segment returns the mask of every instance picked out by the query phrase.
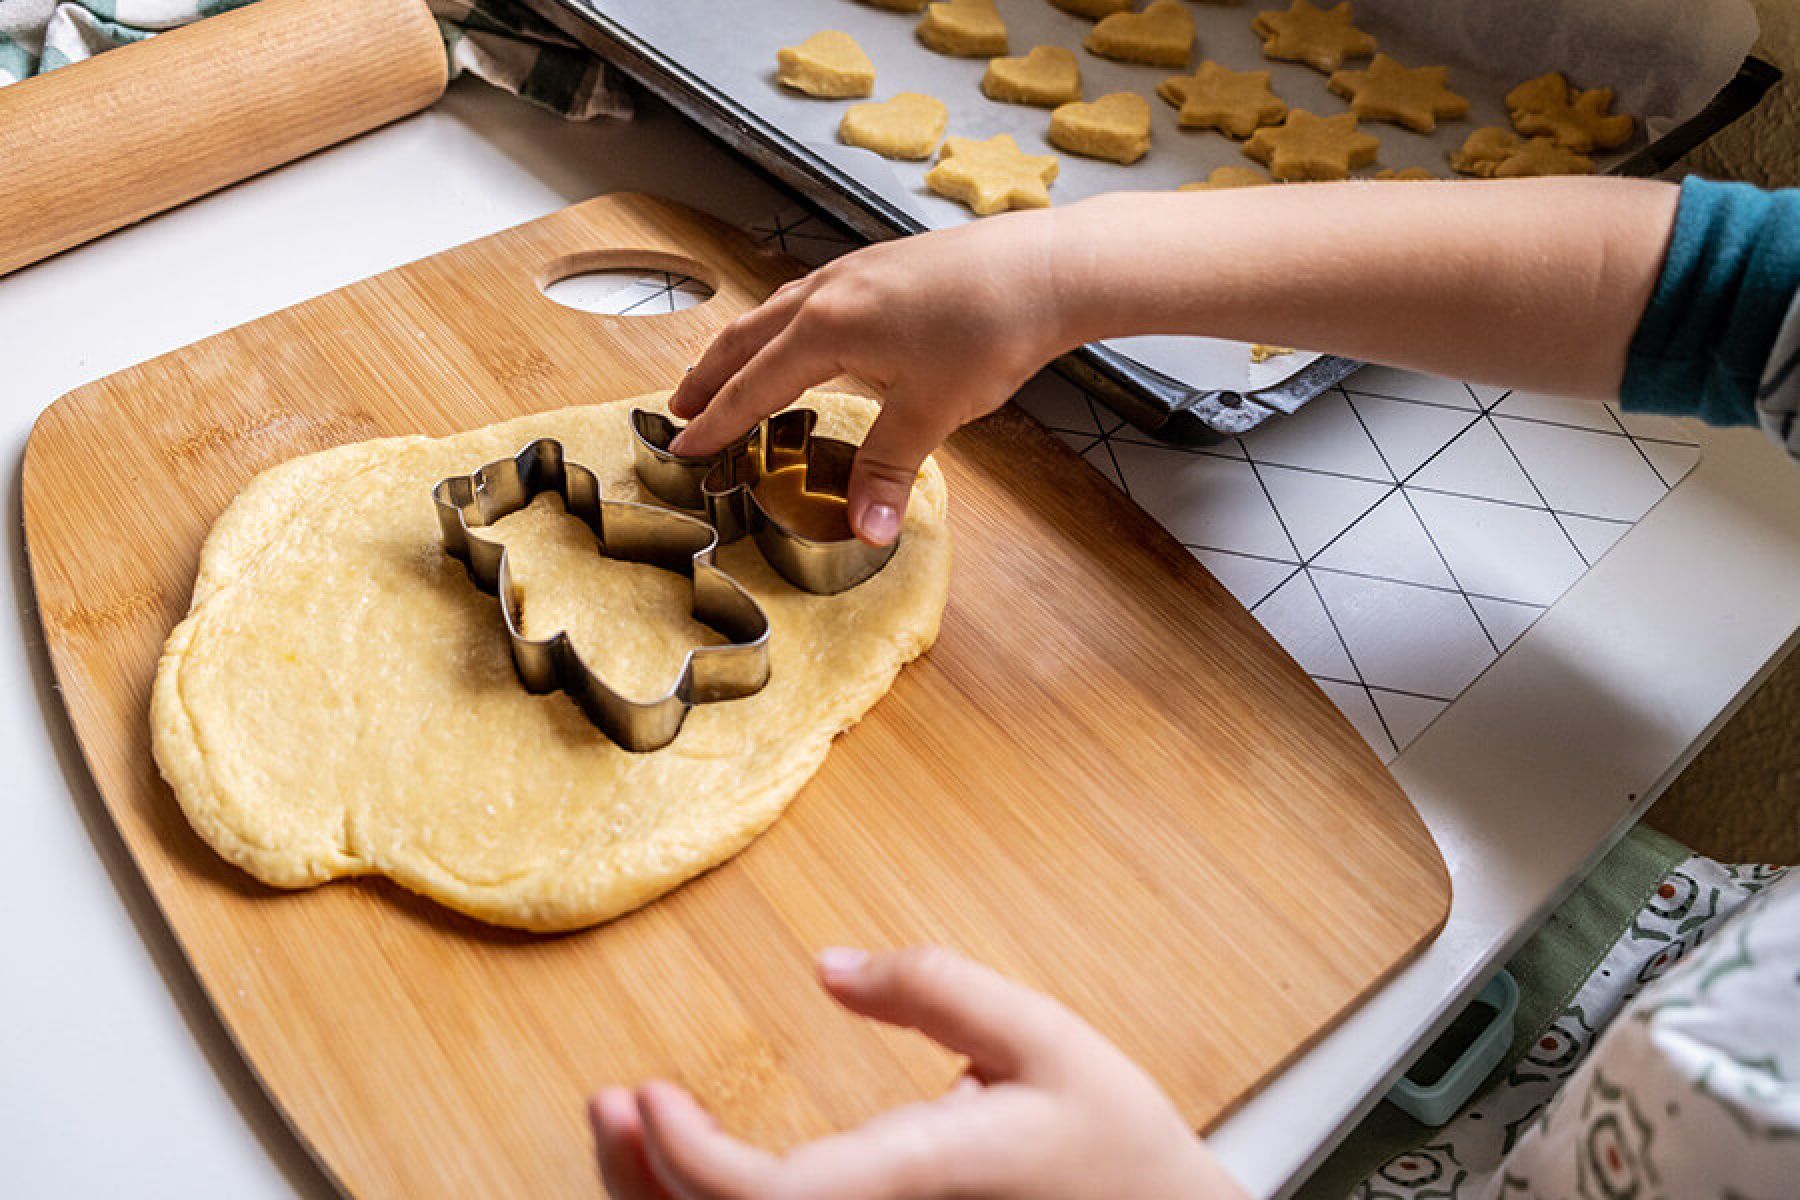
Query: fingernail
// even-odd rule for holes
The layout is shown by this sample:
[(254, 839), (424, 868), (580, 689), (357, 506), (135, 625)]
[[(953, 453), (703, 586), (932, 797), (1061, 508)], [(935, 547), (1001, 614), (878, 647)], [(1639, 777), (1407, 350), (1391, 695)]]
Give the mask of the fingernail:
[(857, 974), (868, 961), (870, 956), (865, 950), (843, 947), (831, 947), (820, 951), (817, 958), (821, 974), (828, 979), (835, 981), (847, 980)]
[(865, 540), (876, 545), (886, 545), (894, 540), (900, 530), (900, 513), (893, 507), (886, 504), (874, 504), (864, 509), (858, 531)]

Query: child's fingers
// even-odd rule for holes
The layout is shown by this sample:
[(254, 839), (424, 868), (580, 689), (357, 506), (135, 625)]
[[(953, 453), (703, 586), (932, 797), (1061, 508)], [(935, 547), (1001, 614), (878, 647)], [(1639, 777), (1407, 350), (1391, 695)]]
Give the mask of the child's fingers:
[(897, 536), (921, 463), (951, 430), (943, 427), (942, 407), (913, 403), (904, 394), (889, 397), (858, 450), (852, 466), (848, 496), (848, 514), (853, 529), (865, 541), (879, 546), (891, 543)]
[(807, 328), (804, 320), (796, 320), (774, 335), (718, 390), (704, 410), (694, 417), (669, 448), (682, 456), (701, 456), (717, 453), (771, 414), (792, 404), (807, 388), (830, 379), (840, 372), (834, 346)]
[(928, 946), (871, 955), (851, 950), (828, 949), (819, 956), (821, 979), (835, 998), (856, 1013), (885, 1023), (915, 1028), (950, 1049), (969, 1057), (974, 1073), (988, 1083), (1027, 1078), (1053, 1065), (1095, 1035), (1079, 1019), (1048, 997), (944, 948)]
[(778, 1162), (768, 1154), (740, 1142), (726, 1134), (686, 1091), (671, 1084), (656, 1082), (638, 1089), (637, 1104), (643, 1127), (646, 1156), (657, 1183), (678, 1200), (772, 1200), (771, 1179)]
[(643, 1131), (635, 1099), (628, 1090), (616, 1087), (603, 1090), (589, 1099), (588, 1113), (595, 1140), (598, 1166), (610, 1200), (668, 1200), (668, 1196), (655, 1181), (645, 1154)]
[(736, 318), (717, 335), (692, 370), (685, 375), (670, 398), (670, 410), (677, 418), (690, 419), (706, 409), (720, 388), (744, 367), (767, 342), (790, 323), (800, 308), (805, 280), (798, 280), (785, 285), (756, 308)]

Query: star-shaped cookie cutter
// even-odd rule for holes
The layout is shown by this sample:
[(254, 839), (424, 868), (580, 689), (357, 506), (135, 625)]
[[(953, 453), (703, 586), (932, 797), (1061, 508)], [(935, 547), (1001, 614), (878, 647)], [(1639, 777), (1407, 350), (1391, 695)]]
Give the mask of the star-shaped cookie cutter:
[[(513, 457), (486, 464), (472, 474), (444, 479), (432, 489), (445, 551), (462, 561), (475, 585), (499, 599), (517, 673), (527, 690), (538, 695), (559, 689), (571, 696), (595, 726), (627, 751), (654, 751), (673, 741), (693, 705), (743, 698), (759, 691), (769, 679), (769, 622), (761, 604), (714, 562), (721, 535), (704, 520), (651, 505), (603, 499), (598, 479), (589, 469), (566, 459), (561, 442), (545, 437), (529, 443)], [(526, 637), (522, 628), (519, 598), (512, 584), (505, 546), (473, 532), (524, 508), (538, 495), (554, 491), (562, 497), (567, 512), (583, 521), (594, 534), (599, 552), (607, 557), (651, 565), (688, 576), (693, 582), (693, 616), (727, 637), (726, 643), (691, 649), (674, 684), (661, 695), (641, 702), (622, 695), (584, 662), (564, 629), (543, 640)]]
[(899, 539), (885, 546), (872, 546), (852, 536), (822, 540), (806, 536), (764, 505), (758, 494), (764, 479), (781, 471), (802, 470), (804, 493), (845, 500), (857, 446), (814, 433), (819, 415), (811, 409), (793, 408), (767, 419), (716, 456), (688, 457), (673, 454), (667, 447), (682, 427), (663, 414), (635, 408), (630, 415), (638, 479), (654, 496), (677, 508), (704, 513), (724, 544), (750, 535), (767, 562), (792, 585), (815, 594), (836, 594), (862, 583), (884, 567), (898, 547)]

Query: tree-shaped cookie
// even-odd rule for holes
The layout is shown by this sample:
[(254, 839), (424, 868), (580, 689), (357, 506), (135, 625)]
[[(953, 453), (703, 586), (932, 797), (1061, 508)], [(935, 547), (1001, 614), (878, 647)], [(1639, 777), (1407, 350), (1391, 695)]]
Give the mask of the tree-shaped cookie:
[(1589, 158), (1559, 145), (1550, 137), (1520, 138), (1509, 130), (1494, 125), (1473, 131), (1459, 149), (1449, 153), (1449, 163), (1454, 170), (1465, 175), (1495, 178), (1591, 174), (1595, 167)]
[(1635, 122), (1630, 115), (1610, 112), (1615, 97), (1612, 88), (1573, 89), (1561, 73), (1553, 72), (1517, 85), (1505, 96), (1505, 105), (1519, 134), (1548, 136), (1567, 149), (1582, 154), (1621, 147), (1632, 137)]
[(1359, 132), (1357, 118), (1348, 112), (1324, 118), (1302, 110), (1292, 110), (1282, 125), (1258, 129), (1244, 145), (1244, 154), (1268, 166), (1274, 178), (1282, 181), (1315, 180), (1338, 180), (1347, 179), (1351, 170), (1374, 161), (1380, 146), (1377, 137)]
[(922, 93), (902, 92), (884, 101), (851, 105), (845, 110), (838, 129), (839, 139), (849, 145), (865, 148), (892, 159), (919, 160), (929, 158), (946, 131), (949, 113), (942, 101)]
[(1203, 62), (1195, 75), (1170, 77), (1157, 86), (1158, 95), (1178, 108), (1178, 123), (1185, 128), (1212, 128), (1237, 138), (1247, 138), (1259, 127), (1280, 122), (1288, 113), (1288, 105), (1272, 92), (1269, 70), (1236, 72), (1210, 60)]
[(1008, 47), (1007, 27), (996, 8), (995, 0), (940, 0), (928, 6), (916, 29), (917, 38), (928, 48), (943, 55), (965, 57), (990, 57), (1007, 53)]
[(1195, 20), (1183, 0), (1153, 0), (1142, 12), (1122, 12), (1103, 18), (1086, 37), (1083, 44), (1092, 54), (1125, 62), (1171, 67), (1186, 67), (1195, 40)]
[(1082, 90), (1081, 75), (1075, 54), (1063, 46), (1036, 46), (1024, 57), (996, 57), (990, 60), (981, 83), (982, 92), (990, 99), (1001, 102), (1051, 107), (1081, 99)]
[(1059, 165), (1056, 157), (1024, 154), (1010, 136), (1002, 134), (983, 140), (951, 136), (946, 139), (938, 161), (925, 176), (925, 183), (932, 191), (963, 204), (977, 215), (988, 215), (1010, 209), (1047, 207), (1050, 203), (1048, 187), (1058, 174)]
[(1344, 0), (1327, 10), (1316, 7), (1307, 0), (1294, 0), (1286, 12), (1270, 10), (1260, 12), (1252, 23), (1253, 30), (1262, 37), (1264, 57), (1278, 60), (1301, 62), (1327, 73), (1338, 70), (1345, 60), (1366, 57), (1376, 50), (1376, 39), (1353, 25), (1354, 15), (1349, 0)]
[(1332, 92), (1349, 99), (1352, 113), (1362, 120), (1388, 121), (1425, 134), (1435, 131), (1438, 121), (1463, 118), (1469, 113), (1469, 100), (1447, 88), (1448, 67), (1438, 66), (1407, 68), (1386, 54), (1377, 54), (1367, 68), (1342, 68), (1331, 74), (1327, 85)]
[(815, 97), (828, 98), (864, 97), (872, 94), (876, 76), (874, 65), (851, 36), (840, 31), (826, 30), (815, 34), (796, 46), (782, 48), (778, 51), (777, 80), (780, 84)]

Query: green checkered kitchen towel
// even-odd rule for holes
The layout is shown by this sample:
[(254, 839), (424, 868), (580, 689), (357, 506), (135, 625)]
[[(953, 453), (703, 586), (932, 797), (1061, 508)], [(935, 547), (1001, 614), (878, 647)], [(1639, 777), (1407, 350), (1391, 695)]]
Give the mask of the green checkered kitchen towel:
[[(604, 65), (517, 0), (429, 0), (446, 44), (452, 78), (465, 72), (575, 121), (630, 114), (629, 102)], [(52, 71), (61, 66), (248, 3), (254, 0), (0, 0), (0, 86)]]

